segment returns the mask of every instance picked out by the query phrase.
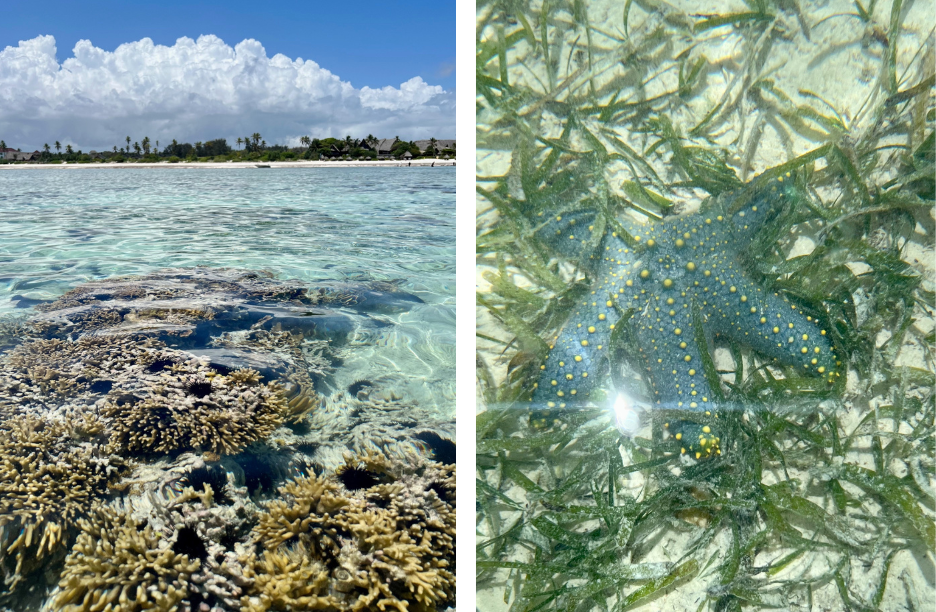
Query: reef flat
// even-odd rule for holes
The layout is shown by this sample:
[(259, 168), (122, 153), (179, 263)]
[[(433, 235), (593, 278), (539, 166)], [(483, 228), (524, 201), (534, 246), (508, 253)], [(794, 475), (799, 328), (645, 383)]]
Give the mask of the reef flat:
[(12, 610), (208, 610), (361, 609), (436, 610), (454, 603), (455, 480), (453, 426), (385, 384), (364, 380), (336, 389), (333, 378), (359, 336), (394, 325), (388, 314), (405, 311), (422, 300), (387, 282), (329, 282), (314, 286), (274, 279), (269, 274), (232, 269), (180, 268), (81, 284), (52, 302), (30, 303), (36, 314), (0, 325), (0, 606)]

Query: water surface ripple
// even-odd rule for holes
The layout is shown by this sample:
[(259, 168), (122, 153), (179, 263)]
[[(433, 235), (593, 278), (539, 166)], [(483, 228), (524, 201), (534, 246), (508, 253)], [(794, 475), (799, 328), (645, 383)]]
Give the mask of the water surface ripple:
[(131, 169), (31, 170), (0, 172), (0, 314), (14, 312), (13, 295), (51, 300), (81, 282), (118, 275), (143, 274), (166, 267), (204, 266), (267, 270), (279, 278), (309, 281), (328, 279), (402, 280), (400, 287), (427, 302), (406, 313), (385, 316), (397, 324), (384, 338), (362, 339), (347, 376), (392, 376), (405, 381), (405, 389), (445, 410), (453, 409), (454, 325), (455, 172), (453, 168), (343, 168), (181, 170)]

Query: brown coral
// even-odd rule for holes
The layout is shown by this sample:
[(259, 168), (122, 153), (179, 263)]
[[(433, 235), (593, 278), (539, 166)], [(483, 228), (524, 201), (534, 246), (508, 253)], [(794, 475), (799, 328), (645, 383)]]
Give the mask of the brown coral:
[(189, 594), (188, 581), (192, 574), (200, 569), (200, 560), (174, 552), (169, 544), (149, 525), (140, 525), (130, 516), (105, 507), (98, 507), (91, 517), (80, 521), (81, 533), (66, 560), (60, 583), (60, 591), (55, 599), (55, 606), (65, 612), (78, 612), (84, 610), (108, 610), (112, 612), (134, 612), (138, 610), (174, 611)]
[(94, 498), (106, 494), (108, 486), (118, 481), (124, 466), (117, 458), (98, 457), (91, 446), (74, 447), (69, 439), (70, 425), (29, 416), (11, 418), (0, 426), (0, 454), (3, 458), (0, 468), (0, 572), (11, 590), (46, 557), (65, 542), (69, 528), (89, 509)]
[(219, 375), (194, 360), (189, 365), (190, 374), (185, 376), (163, 376), (160, 382), (135, 394), (127, 394), (108, 400), (101, 410), (102, 415), (111, 420), (110, 449), (123, 452), (163, 453), (181, 449), (192, 449), (225, 454), (237, 453), (249, 444), (266, 438), (281, 424), (287, 403), (278, 384), (259, 385), (257, 373), (241, 373), (234, 376)]
[[(301, 600), (306, 609), (358, 610), (395, 608), (401, 611), (432, 611), (453, 599), (455, 586), (454, 572), (455, 528), (454, 466), (442, 466), (414, 456), (394, 461), (377, 452), (354, 458), (335, 476), (316, 476), (295, 480), (280, 488), (281, 499), (269, 503), (253, 533), (262, 550), (260, 556), (253, 556), (244, 563), (255, 582), (250, 596), (241, 599), (244, 610), (292, 609)], [(330, 567), (328, 587), (314, 588), (309, 585), (320, 583), (323, 570)]]

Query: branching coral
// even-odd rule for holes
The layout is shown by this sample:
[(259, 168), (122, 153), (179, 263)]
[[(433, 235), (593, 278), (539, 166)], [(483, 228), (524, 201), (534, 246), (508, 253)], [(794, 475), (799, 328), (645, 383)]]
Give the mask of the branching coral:
[(87, 336), (74, 341), (57, 339), (35, 340), (21, 344), (11, 351), (0, 364), (0, 392), (0, 405), (6, 405), (10, 412), (22, 412), (30, 406), (46, 407), (50, 399), (60, 403), (66, 400), (87, 399), (107, 393), (116, 383), (137, 378), (137, 372), (158, 358), (165, 349), (162, 343), (148, 339), (143, 340), (117, 336)]
[(443, 467), (412, 455), (400, 462), (374, 452), (357, 457), (349, 457), (346, 466), (336, 476), (313, 476), (292, 481), (280, 489), (281, 499), (269, 503), (253, 532), (262, 552), (245, 560), (246, 574), (255, 580), (250, 596), (242, 598), (242, 607), (254, 611), (274, 609), (321, 609), (360, 610), (364, 609), (433, 610), (454, 598), (455, 505), (454, 466)]
[(212, 342), (213, 345), (229, 348), (248, 347), (254, 350), (258, 348), (286, 356), (290, 365), (284, 375), (288, 408), (284, 416), (289, 423), (297, 424), (322, 405), (323, 397), (314, 391), (314, 383), (310, 373), (320, 376), (324, 376), (333, 370), (334, 357), (329, 348), (329, 342), (325, 340), (304, 340), (302, 336), (282, 331), (269, 331), (261, 329), (252, 329), (244, 332), (227, 333)]
[(284, 546), (274, 550), (266, 550), (247, 570), (246, 577), (252, 579), (254, 596), (245, 599), (242, 609), (248, 612), (255, 612), (269, 610), (296, 610), (333, 609), (338, 608), (337, 602), (327, 594), (328, 584), (331, 579), (327, 569), (321, 561), (316, 560), (301, 541), (292, 546)]
[(182, 449), (195, 449), (224, 454), (236, 453), (249, 444), (266, 438), (281, 424), (287, 405), (280, 386), (275, 383), (260, 385), (255, 372), (244, 372), (231, 376), (219, 375), (195, 360), (186, 364), (188, 372), (185, 376), (162, 376), (160, 382), (142, 390), (139, 395), (129, 394), (107, 401), (100, 412), (111, 421), (110, 448), (124, 452), (162, 453)]
[(91, 517), (80, 521), (81, 531), (73, 548), (66, 560), (60, 583), (60, 592), (55, 600), (55, 606), (65, 612), (78, 612), (82, 610), (108, 610), (112, 612), (132, 612), (138, 610), (174, 611), (188, 595), (188, 580), (201, 567), (200, 560), (175, 552), (169, 543), (149, 525), (141, 525), (129, 515), (118, 513), (110, 508), (100, 507)]
[(46, 557), (65, 543), (69, 529), (90, 507), (93, 500), (106, 494), (108, 487), (117, 481), (124, 467), (118, 458), (97, 457), (92, 447), (75, 447), (70, 445), (68, 424), (52, 422), (29, 416), (11, 418), (0, 426), (0, 511), (0, 573), (11, 590)]

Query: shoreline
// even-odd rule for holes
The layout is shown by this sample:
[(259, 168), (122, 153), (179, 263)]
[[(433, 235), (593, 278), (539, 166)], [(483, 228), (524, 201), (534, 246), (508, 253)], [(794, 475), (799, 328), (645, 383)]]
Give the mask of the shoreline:
[(318, 161), (304, 160), (300, 161), (242, 162), (182, 162), (172, 163), (168, 162), (116, 163), (81, 163), (41, 164), (29, 163), (0, 165), (0, 171), (10, 169), (92, 169), (151, 168), (184, 169), (212, 169), (257, 168), (261, 166), (276, 168), (383, 167), (454, 167), (456, 160), (430, 159), (421, 159), (408, 161), (391, 160), (369, 161)]

